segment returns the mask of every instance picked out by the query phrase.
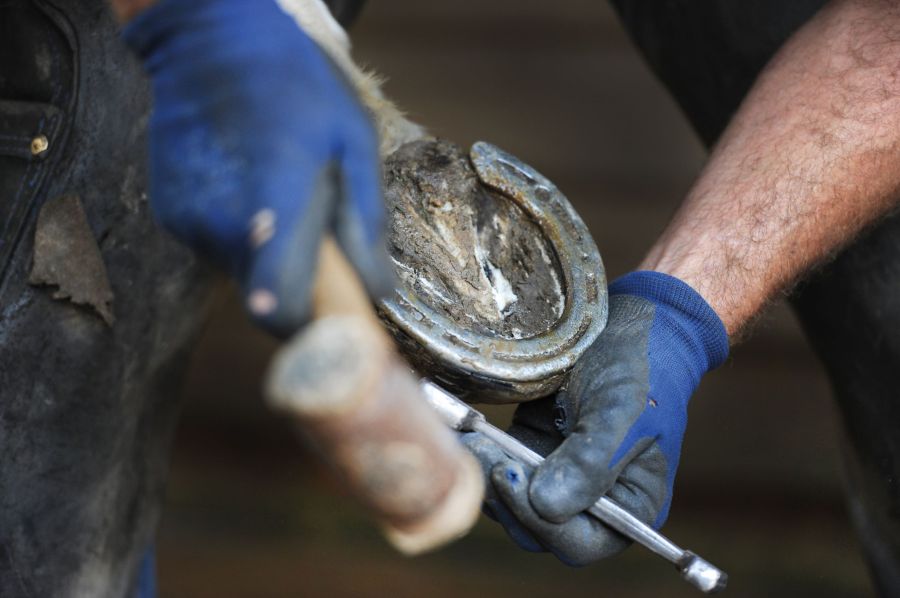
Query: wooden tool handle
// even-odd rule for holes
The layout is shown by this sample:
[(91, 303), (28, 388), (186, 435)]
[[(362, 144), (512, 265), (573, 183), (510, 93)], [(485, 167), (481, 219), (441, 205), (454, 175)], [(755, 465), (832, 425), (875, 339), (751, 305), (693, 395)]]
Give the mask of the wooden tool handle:
[(288, 413), (298, 421), (300, 428), (330, 464), (351, 492), (375, 513), (392, 545), (409, 555), (429, 550), (466, 533), (477, 519), (483, 494), (481, 469), (427, 405), (408, 366), (397, 356), (393, 343), (376, 318), (360, 280), (332, 238), (323, 242), (313, 297), (315, 320), (277, 352), (267, 377), (267, 398), (275, 408)]
[(312, 291), (312, 310), (314, 318), (339, 315), (352, 315), (367, 319), (377, 330), (382, 331), (380, 322), (376, 316), (362, 282), (332, 236), (325, 236), (321, 244), (315, 280)]

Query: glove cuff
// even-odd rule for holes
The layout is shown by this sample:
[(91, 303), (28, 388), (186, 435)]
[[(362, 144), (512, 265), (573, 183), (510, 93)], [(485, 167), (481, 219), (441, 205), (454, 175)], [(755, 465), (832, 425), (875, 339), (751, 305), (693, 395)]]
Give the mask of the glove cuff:
[(126, 44), (140, 57), (144, 59), (153, 54), (155, 49), (167, 36), (170, 31), (178, 27), (180, 23), (189, 20), (189, 14), (195, 12), (205, 4), (209, 4), (210, 0), (160, 0), (138, 14), (122, 29), (122, 37)]
[(729, 352), (729, 341), (725, 327), (718, 315), (700, 294), (684, 281), (664, 273), (653, 271), (637, 271), (622, 276), (609, 285), (609, 295), (628, 295), (641, 297), (655, 304), (676, 312), (681, 323), (690, 327), (694, 337), (699, 341), (706, 353), (709, 370), (716, 368), (726, 360)]
[[(210, 30), (218, 30), (223, 37), (214, 40), (210, 47), (220, 52), (241, 40), (235, 39), (235, 35), (252, 40), (270, 29), (275, 30), (280, 21), (290, 19), (274, 0), (160, 0), (135, 16), (122, 30), (122, 39), (145, 62), (167, 46), (181, 33), (189, 33), (192, 38), (199, 36), (201, 41), (210, 42)], [(191, 46), (177, 48), (183, 51), (188, 50), (202, 54), (206, 49)], [(221, 28), (226, 24), (231, 26), (227, 32)], [(293, 29), (300, 29), (291, 23)]]

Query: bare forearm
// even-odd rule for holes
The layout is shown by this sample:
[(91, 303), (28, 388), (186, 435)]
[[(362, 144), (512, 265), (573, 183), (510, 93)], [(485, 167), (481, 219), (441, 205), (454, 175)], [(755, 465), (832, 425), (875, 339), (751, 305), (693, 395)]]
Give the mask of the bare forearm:
[(121, 23), (126, 23), (143, 10), (155, 3), (156, 0), (110, 0), (110, 3), (116, 16)]
[(766, 68), (720, 140), (704, 170), (683, 205), (642, 264), (643, 268), (665, 272), (685, 280), (703, 295), (720, 316), (733, 339), (765, 303), (804, 272), (853, 238), (860, 230), (896, 205), (900, 191), (900, 10), (891, 2), (861, 1), (835, 1), (828, 6), (790, 40)]

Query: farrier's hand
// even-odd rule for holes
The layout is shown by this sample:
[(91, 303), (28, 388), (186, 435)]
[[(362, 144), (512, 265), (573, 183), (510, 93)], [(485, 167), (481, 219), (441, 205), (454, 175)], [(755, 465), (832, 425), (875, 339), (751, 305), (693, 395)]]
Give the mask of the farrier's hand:
[(549, 550), (567, 564), (581, 565), (615, 554), (629, 545), (625, 538), (581, 512), (605, 494), (643, 521), (659, 529), (667, 517), (686, 420), (687, 402), (705, 373), (723, 362), (728, 352), (728, 339), (721, 321), (700, 295), (680, 280), (657, 272), (634, 272), (611, 284), (608, 326), (574, 368), (567, 388), (555, 397), (519, 406), (510, 433), (548, 458), (535, 472), (507, 458), (498, 447), (479, 434), (468, 434), (465, 443), (478, 456), (490, 481), (486, 509), (523, 549), (535, 551)]
[(250, 310), (259, 323), (280, 336), (294, 332), (308, 316), (310, 285), (322, 232), (332, 232), (373, 295), (388, 293), (393, 287), (383, 241), (383, 211), (376, 135), (366, 113), (332, 63), (315, 44), (273, 0), (161, 0), (135, 18), (124, 30), (125, 39), (140, 55), (153, 82), (154, 108), (150, 123), (151, 201), (159, 221), (179, 238), (229, 270), (239, 281)]

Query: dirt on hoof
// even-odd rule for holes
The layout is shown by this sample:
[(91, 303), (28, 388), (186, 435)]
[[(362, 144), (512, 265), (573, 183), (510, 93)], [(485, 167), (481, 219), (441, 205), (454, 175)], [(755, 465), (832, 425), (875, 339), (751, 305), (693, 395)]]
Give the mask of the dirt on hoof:
[(563, 313), (565, 301), (561, 269), (554, 251), (539, 227), (516, 203), (481, 184), (465, 151), (449, 141), (429, 139), (405, 144), (385, 161), (385, 198), (390, 220), (390, 252), (400, 280), (432, 309), (443, 311), (462, 327), (485, 335), (508, 339), (529, 338), (551, 329)]

